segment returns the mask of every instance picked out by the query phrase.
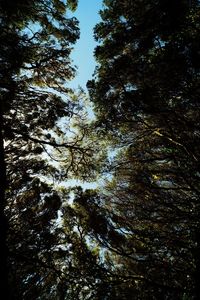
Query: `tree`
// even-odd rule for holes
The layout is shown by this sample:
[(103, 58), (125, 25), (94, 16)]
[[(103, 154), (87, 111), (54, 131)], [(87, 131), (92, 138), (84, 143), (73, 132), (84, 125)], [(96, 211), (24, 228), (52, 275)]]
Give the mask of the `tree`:
[[(124, 286), (119, 284), (112, 290), (116, 297), (132, 298), (153, 299), (181, 299), (185, 298), (198, 299), (200, 294), (198, 280), (200, 267), (199, 262), (199, 187), (199, 115), (198, 92), (199, 78), (199, 26), (197, 20), (199, 16), (199, 1), (179, 1), (171, 4), (167, 1), (104, 1), (104, 8), (101, 12), (102, 22), (95, 27), (95, 35), (100, 44), (95, 51), (98, 64), (94, 80), (87, 83), (91, 97), (94, 103), (97, 117), (96, 128), (102, 132), (116, 136), (111, 145), (115, 149), (122, 149), (111, 165), (111, 173), (114, 178), (112, 183), (106, 188), (99, 208), (102, 214), (106, 216), (105, 223), (116, 236), (114, 242), (107, 228), (100, 240), (98, 230), (93, 231), (94, 238), (109, 251), (112, 268), (116, 261), (120, 261), (120, 267), (115, 267), (115, 274), (122, 274), (128, 278)], [(131, 286), (134, 290), (128, 296), (124, 290)]]
[[(23, 286), (19, 283), (29, 286), (28, 275), (35, 282), (33, 265), (24, 267), (25, 259), (29, 260), (35, 246), (31, 249), (26, 248), (28, 244), (34, 243), (42, 248), (47, 245), (53, 236), (50, 222), (56, 217), (60, 204), (60, 199), (55, 191), (41, 180), (41, 175), (46, 175), (55, 170), (55, 166), (50, 166), (41, 155), (43, 151), (49, 152), (48, 147), (54, 147), (59, 151), (64, 148), (68, 150), (68, 154), (71, 158), (70, 169), (76, 163), (73, 154), (82, 162), (88, 155), (88, 150), (81, 147), (81, 140), (77, 138), (73, 140), (66, 137), (60, 144), (62, 132), (57, 122), (63, 116), (72, 116), (77, 106), (67, 97), (69, 90), (66, 86), (66, 81), (73, 77), (75, 71), (71, 65), (69, 56), (71, 51), (71, 47), (79, 36), (78, 21), (74, 18), (67, 18), (65, 12), (68, 7), (75, 9), (77, 1), (70, 1), (66, 4), (61, 1), (30, 1), (1, 1), (0, 9), (1, 21), (1, 69), (0, 74), (1, 80), (0, 141), (1, 187), (0, 191), (1, 255), (1, 277), (2, 295), (6, 295), (7, 299), (13, 298), (16, 291), (16, 284), (13, 288), (9, 296), (7, 278), (7, 256), (9, 260), (10, 270), (14, 272), (12, 283), (19, 282), (17, 298), (25, 297)], [(9, 221), (8, 241), (9, 245), (9, 256), (6, 244), (7, 228), (7, 221), (4, 214), (4, 208)], [(40, 227), (37, 222), (42, 222), (42, 217), (44, 222), (44, 228)], [(31, 220), (37, 217), (33, 223), (35, 228), (31, 228)], [(46, 203), (42, 203), (44, 199), (49, 199), (48, 208)], [(35, 254), (35, 258), (39, 259), (42, 265), (42, 259)], [(33, 233), (32, 241), (29, 243), (29, 237)], [(22, 243), (21, 239), (27, 238), (26, 243)], [(13, 242), (13, 235), (17, 232), (16, 238)], [(65, 95), (65, 99), (61, 98), (61, 93)], [(16, 245), (17, 252), (13, 251)], [(39, 175), (39, 180), (34, 178)], [(43, 215), (42, 209), (46, 210)], [(24, 245), (26, 251), (24, 255)]]

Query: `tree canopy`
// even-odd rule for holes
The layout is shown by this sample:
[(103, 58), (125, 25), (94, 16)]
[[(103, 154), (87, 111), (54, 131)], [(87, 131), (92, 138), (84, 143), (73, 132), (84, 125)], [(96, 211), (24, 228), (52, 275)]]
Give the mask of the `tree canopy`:
[[(199, 1), (193, 1), (139, 1), (104, 1), (104, 8), (101, 12), (102, 21), (95, 27), (95, 35), (100, 44), (94, 52), (98, 63), (94, 80), (88, 82), (88, 87), (97, 115), (96, 126), (100, 132), (108, 132), (115, 137), (112, 142), (113, 149), (117, 149), (118, 153), (109, 168), (113, 178), (105, 189), (100, 210), (102, 214), (107, 215), (107, 229), (100, 238), (97, 231), (96, 236), (102, 246), (107, 248), (110, 260), (114, 266), (116, 275), (121, 273), (126, 277), (114, 290), (114, 299), (199, 299), (198, 274), (200, 269), (198, 256), (199, 248), (199, 121), (199, 22)], [(111, 228), (116, 234), (114, 241), (109, 235)]]
[[(69, 89), (68, 82), (75, 76), (76, 70), (69, 57), (81, 31), (77, 18), (69, 17), (68, 10), (75, 11), (79, 1), (44, 0), (30, 1), (10, 1), (0, 2), (0, 56), (1, 62), (0, 75), (0, 232), (1, 293), (8, 300), (29, 299), (85, 299), (107, 300), (154, 299), (200, 299), (200, 289), (199, 285), (200, 269), (199, 148), (199, 86), (200, 52), (199, 1), (178, 0), (174, 1), (104, 0), (100, 14), (101, 20), (94, 29), (94, 35), (98, 45), (94, 51), (97, 64), (93, 78), (88, 81), (89, 100), (84, 91)], [(71, 179), (86, 181), (96, 181), (97, 188), (87, 190), (82, 187), (68, 188), (65, 183)], [(94, 120), (88, 120), (88, 102), (95, 112)]]

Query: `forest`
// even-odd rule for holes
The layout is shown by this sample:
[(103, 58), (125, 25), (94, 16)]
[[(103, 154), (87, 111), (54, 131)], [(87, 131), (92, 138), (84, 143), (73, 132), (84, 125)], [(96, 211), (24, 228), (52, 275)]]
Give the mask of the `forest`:
[[(200, 0), (102, 0), (102, 8), (99, 13), (100, 19), (93, 32), (97, 45), (94, 50), (96, 65), (93, 76), (87, 79), (87, 90), (70, 88), (68, 84), (76, 75), (76, 69), (71, 59), (71, 55), (80, 35), (81, 27), (76, 16), (76, 10), (79, 4), (77, 0), (0, 0), (0, 225), (0, 299), (5, 300), (200, 300), (200, 100)], [(75, 180), (80, 183), (73, 187), (65, 183)], [(86, 182), (95, 183), (90, 189), (83, 186)]]

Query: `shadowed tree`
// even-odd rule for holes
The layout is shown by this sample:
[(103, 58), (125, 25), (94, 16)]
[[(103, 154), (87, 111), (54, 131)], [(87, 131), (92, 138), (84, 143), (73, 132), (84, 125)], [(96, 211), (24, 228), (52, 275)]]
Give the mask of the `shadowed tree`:
[[(97, 229), (91, 231), (102, 247), (106, 248), (109, 253), (110, 268), (115, 271), (116, 276), (121, 273), (127, 278), (123, 284), (119, 282), (113, 287), (114, 299), (198, 299), (200, 294), (199, 285), (199, 222), (199, 78), (199, 1), (179, 1), (172, 2), (166, 1), (104, 1), (104, 8), (101, 12), (102, 21), (95, 27), (95, 35), (100, 44), (94, 52), (98, 63), (94, 80), (87, 82), (91, 97), (94, 103), (97, 117), (96, 127), (102, 135), (113, 135), (110, 144), (113, 149), (121, 149), (109, 168), (113, 179), (105, 189), (99, 205), (96, 209), (103, 215), (107, 229), (101, 236)], [(114, 230), (115, 240), (108, 234)], [(130, 293), (126, 292), (130, 287)]]
[[(11, 258), (11, 247), (8, 254), (6, 243), (7, 229), (7, 223), (4, 213), (5, 207), (11, 230), (8, 237), (12, 239), (12, 231), (18, 227), (18, 239), (20, 226), (26, 226), (22, 218), (19, 224), (21, 210), (17, 216), (18, 205), (24, 204), (26, 199), (28, 207), (33, 203), (33, 208), (23, 208), (26, 212), (26, 218), (44, 197), (37, 192), (42, 184), (42, 194), (54, 194), (48, 186), (41, 183), (34, 184), (34, 178), (42, 168), (44, 172), (56, 169), (47, 167), (48, 163), (40, 155), (46, 147), (65, 148), (69, 150), (69, 155), (78, 151), (85, 154), (86, 150), (81, 149), (79, 139), (68, 141), (67, 137), (60, 144), (59, 137), (62, 133), (56, 122), (62, 117), (73, 115), (74, 105), (66, 96), (68, 92), (65, 83), (73, 77), (74, 70), (70, 63), (69, 57), (72, 47), (79, 35), (78, 23), (75, 18), (68, 18), (65, 13), (69, 6), (73, 11), (76, 7), (77, 1), (70, 1), (66, 3), (62, 1), (25, 1), (1, 1), (0, 7), (1, 23), (1, 32), (0, 36), (1, 46), (0, 55), (1, 59), (0, 82), (1, 95), (0, 106), (0, 163), (1, 167), (0, 210), (0, 216), (1, 230), (0, 234), (1, 254), (1, 292), (5, 299), (14, 299), (14, 294), (9, 295), (7, 279), (7, 257)], [(47, 218), (48, 222), (56, 216), (56, 211), (59, 207), (59, 200), (52, 215)], [(61, 93), (65, 95), (65, 99), (61, 99)], [(48, 131), (52, 130), (57, 133), (52, 134)], [(27, 226), (27, 234), (31, 234)], [(22, 240), (26, 237), (21, 235)], [(16, 213), (10, 215), (11, 211)], [(6, 154), (3, 148), (6, 147)], [(20, 270), (16, 271), (19, 275)]]

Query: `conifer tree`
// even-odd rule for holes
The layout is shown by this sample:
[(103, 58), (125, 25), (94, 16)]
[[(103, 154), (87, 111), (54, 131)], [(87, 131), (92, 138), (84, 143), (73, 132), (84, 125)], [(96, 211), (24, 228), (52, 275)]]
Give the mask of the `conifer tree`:
[[(26, 1), (1, 1), (0, 7), (1, 23), (1, 31), (0, 35), (1, 47), (0, 53), (1, 61), (0, 76), (1, 80), (0, 121), (0, 163), (1, 167), (0, 210), (0, 218), (1, 230), (0, 234), (1, 254), (1, 294), (6, 299), (26, 299), (32, 297), (47, 297), (53, 288), (50, 284), (48, 288), (49, 277), (44, 275), (46, 271), (54, 268), (53, 262), (47, 261), (49, 251), (56, 244), (55, 235), (52, 230), (61, 204), (60, 197), (54, 188), (42, 180), (42, 176), (49, 176), (53, 173), (54, 178), (60, 178), (61, 174), (44, 156), (43, 152), (51, 156), (53, 147), (59, 154), (62, 148), (67, 150), (65, 154), (68, 161), (68, 169), (72, 170), (78, 164), (82, 164), (88, 156), (88, 150), (81, 146), (82, 137), (69, 138), (65, 136), (58, 123), (60, 119), (64, 117), (70, 119), (75, 112), (77, 106), (70, 98), (66, 82), (74, 76), (75, 70), (72, 66), (69, 57), (72, 47), (79, 35), (78, 21), (74, 18), (68, 18), (66, 12), (68, 8), (75, 10), (78, 1), (30, 1)], [(10, 284), (8, 289), (8, 272)]]
[(113, 299), (198, 299), (200, 295), (198, 280), (199, 276), (199, 191), (199, 88), (199, 2), (177, 0), (172, 3), (168, 1), (104, 1), (104, 8), (101, 12), (102, 21), (95, 27), (95, 35), (100, 44), (94, 52), (98, 63), (94, 80), (87, 83), (97, 116), (96, 128), (105, 136), (105, 132), (113, 137), (111, 146), (115, 149), (121, 149), (109, 168), (113, 179), (100, 197), (100, 204), (96, 209), (96, 215), (103, 215), (104, 230), (100, 233), (97, 228), (92, 227), (90, 232), (99, 244), (108, 250), (107, 261), (110, 268), (119, 279), (118, 284), (112, 286)]

